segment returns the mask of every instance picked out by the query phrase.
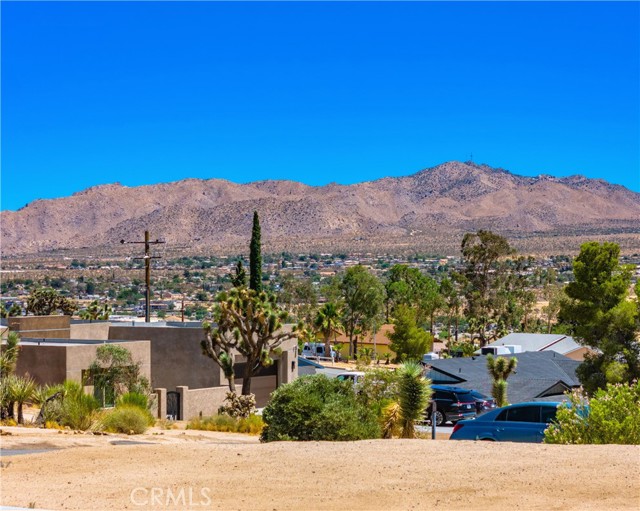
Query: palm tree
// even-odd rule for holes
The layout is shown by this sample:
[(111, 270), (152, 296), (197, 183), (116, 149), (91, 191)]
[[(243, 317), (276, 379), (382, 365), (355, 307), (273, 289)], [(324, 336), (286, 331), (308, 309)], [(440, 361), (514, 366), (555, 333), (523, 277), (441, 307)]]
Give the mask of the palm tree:
[(399, 369), (399, 397), (398, 401), (401, 420), (401, 438), (414, 438), (415, 434), (414, 425), (415, 421), (419, 419), (427, 406), (431, 393), (430, 380), (423, 378), (422, 367), (418, 363), (412, 361), (404, 363)]
[(323, 336), (325, 345), (325, 354), (331, 354), (330, 339), (333, 334), (334, 337), (342, 331), (341, 312), (339, 306), (334, 302), (326, 302), (320, 309), (317, 314), (314, 322), (314, 326), (319, 333)]
[(507, 405), (507, 383), (506, 381), (509, 375), (514, 372), (517, 366), (517, 357), (512, 357), (508, 359), (501, 357), (494, 358), (490, 353), (487, 357), (487, 367), (491, 376), (493, 381), (492, 388), (492, 394), (496, 401), (497, 406), (500, 407)]
[(20, 377), (12, 376), (9, 383), (9, 392), (12, 398), (17, 403), (18, 415), (17, 421), (19, 425), (24, 423), (23, 408), (24, 403), (31, 399), (36, 388), (36, 383), (31, 377)]

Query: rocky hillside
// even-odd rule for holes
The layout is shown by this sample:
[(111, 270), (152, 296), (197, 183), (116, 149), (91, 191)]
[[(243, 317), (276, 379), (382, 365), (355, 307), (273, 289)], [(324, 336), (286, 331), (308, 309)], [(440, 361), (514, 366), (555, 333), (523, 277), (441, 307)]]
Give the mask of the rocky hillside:
[(428, 245), (430, 240), (460, 237), (462, 233), (484, 228), (524, 238), (617, 233), (640, 236), (640, 195), (621, 186), (577, 176), (558, 178), (543, 175), (533, 178), (518, 176), (505, 170), (472, 163), (448, 162), (406, 177), (388, 178), (346, 186), (333, 184), (315, 188), (291, 181), (262, 181), (243, 185), (217, 179), (203, 180), (189, 179), (178, 182), (131, 188), (116, 184), (93, 187), (66, 198), (34, 201), (16, 212), (1, 212), (2, 254), (6, 256), (62, 249), (76, 249), (84, 247), (118, 247), (120, 239), (140, 239), (145, 229), (150, 230), (152, 237), (166, 239), (168, 247), (225, 252), (247, 245), (254, 209), (260, 213), (264, 244), (270, 243), (272, 249), (308, 250), (311, 245), (315, 248), (356, 245), (384, 247)]

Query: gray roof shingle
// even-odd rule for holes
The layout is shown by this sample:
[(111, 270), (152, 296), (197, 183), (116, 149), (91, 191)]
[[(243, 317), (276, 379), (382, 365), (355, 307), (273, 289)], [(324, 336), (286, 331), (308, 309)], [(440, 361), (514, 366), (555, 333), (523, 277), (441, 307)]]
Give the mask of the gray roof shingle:
[[(508, 398), (511, 403), (545, 399), (549, 400), (545, 396), (551, 389), (560, 398), (560, 389), (578, 387), (580, 384), (575, 371), (580, 362), (568, 358), (553, 351), (525, 352), (514, 355), (518, 361), (517, 369), (508, 379)], [(491, 395), (491, 389), (492, 381), (486, 365), (486, 356), (473, 356), (475, 357), (444, 359), (430, 361), (431, 370), (427, 373), (434, 383), (440, 383), (475, 389), (487, 395)]]

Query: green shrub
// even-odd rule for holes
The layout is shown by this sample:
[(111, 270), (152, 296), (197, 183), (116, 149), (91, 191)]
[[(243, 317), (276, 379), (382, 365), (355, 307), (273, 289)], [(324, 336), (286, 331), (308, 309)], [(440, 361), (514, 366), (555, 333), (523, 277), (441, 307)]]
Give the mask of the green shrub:
[(102, 418), (102, 425), (106, 431), (119, 433), (132, 434), (140, 434), (145, 432), (149, 425), (149, 412), (135, 405), (121, 405), (106, 413)]
[(43, 413), (43, 418), (45, 422), (56, 422), (62, 426), (66, 426), (72, 429), (83, 430), (90, 429), (95, 422), (97, 418), (96, 412), (99, 407), (98, 401), (92, 396), (84, 393), (83, 387), (78, 383), (74, 381), (67, 381), (60, 387), (61, 397), (47, 404)]
[(608, 384), (605, 389), (598, 389), (589, 402), (585, 394), (575, 391), (569, 395), (569, 405), (560, 406), (557, 413), (556, 421), (547, 428), (544, 441), (548, 443), (565, 444), (640, 444), (640, 382), (629, 384)]
[(382, 368), (372, 368), (366, 370), (364, 377), (358, 387), (357, 397), (358, 401), (368, 407), (372, 407), (378, 416), (382, 416), (382, 411), (389, 403), (398, 399), (399, 385), (398, 387), (399, 377), (398, 371)]
[(134, 392), (128, 392), (118, 397), (116, 402), (116, 406), (129, 405), (138, 407), (144, 410), (148, 410), (148, 399), (146, 395), (140, 393)]
[(261, 435), (261, 441), (265, 442), (283, 440), (354, 440), (380, 437), (380, 428), (375, 414), (371, 409), (358, 401), (351, 382), (330, 379), (322, 375), (300, 377), (290, 384), (279, 387), (272, 395), (271, 401), (263, 412), (263, 419), (266, 424)]

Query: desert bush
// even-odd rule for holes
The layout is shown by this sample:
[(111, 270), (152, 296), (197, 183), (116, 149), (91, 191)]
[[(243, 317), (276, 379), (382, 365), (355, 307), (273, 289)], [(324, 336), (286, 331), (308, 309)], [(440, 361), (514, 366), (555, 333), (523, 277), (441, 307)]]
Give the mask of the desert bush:
[(253, 414), (248, 417), (240, 419), (238, 425), (238, 433), (245, 433), (253, 435), (260, 435), (264, 426), (264, 422), (261, 416)]
[(246, 433), (255, 435), (260, 433), (264, 425), (261, 417), (253, 414), (245, 418), (235, 418), (225, 414), (219, 414), (214, 416), (199, 418), (195, 418), (189, 421), (187, 425), (187, 429), (211, 431), (232, 432)]
[(376, 416), (371, 409), (358, 401), (354, 392), (352, 383), (328, 378), (322, 375), (298, 377), (294, 382), (279, 387), (272, 395), (271, 401), (263, 411), (263, 419), (266, 424), (261, 435), (261, 441), (265, 442), (281, 440), (354, 440), (380, 437), (380, 430)]
[(144, 433), (149, 426), (149, 412), (135, 405), (125, 404), (114, 408), (114, 409), (105, 413), (101, 420), (102, 425), (105, 430), (110, 432), (130, 434), (139, 434)]
[(99, 402), (92, 396), (84, 393), (83, 387), (79, 383), (72, 381), (66, 381), (60, 388), (61, 398), (48, 403), (43, 413), (43, 419), (45, 423), (54, 421), (63, 426), (66, 426), (72, 429), (85, 430), (89, 429), (97, 419), (96, 411), (99, 409)]
[(256, 402), (254, 394), (244, 395), (238, 395), (234, 392), (227, 392), (225, 400), (218, 410), (218, 414), (224, 414), (236, 418), (246, 418), (255, 413), (256, 409)]
[(569, 395), (569, 404), (560, 406), (557, 412), (556, 421), (549, 426), (545, 432), (545, 443), (568, 444), (640, 444), (640, 382), (635, 382), (631, 384), (608, 384), (606, 388), (597, 390), (590, 401), (583, 392), (575, 391)]
[(176, 425), (175, 421), (167, 419), (159, 419), (156, 423), (157, 426), (164, 430), (169, 430), (176, 429)]
[(148, 399), (146, 395), (141, 393), (133, 392), (128, 392), (118, 397), (116, 401), (116, 407), (118, 406), (127, 405), (136, 406), (144, 410), (148, 410)]

